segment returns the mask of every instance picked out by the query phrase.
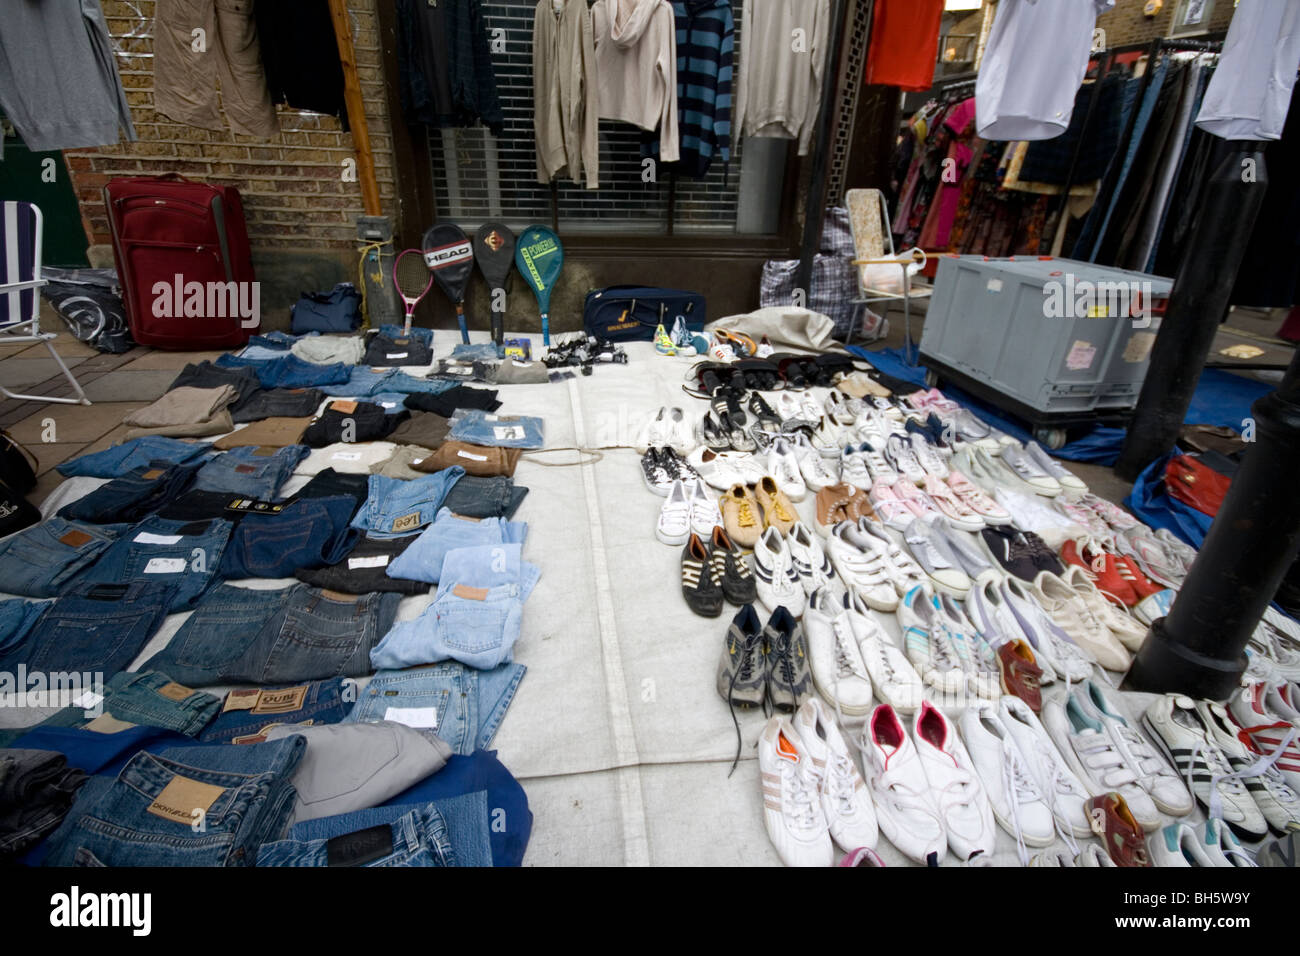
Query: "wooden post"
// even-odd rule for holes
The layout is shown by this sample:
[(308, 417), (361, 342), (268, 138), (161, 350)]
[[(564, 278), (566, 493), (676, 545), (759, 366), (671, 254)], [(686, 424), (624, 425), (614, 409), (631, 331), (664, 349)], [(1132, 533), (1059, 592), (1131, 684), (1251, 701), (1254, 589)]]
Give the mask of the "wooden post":
[(329, 0), (335, 35), (343, 70), (345, 103), (356, 153), (358, 178), (366, 214), (370, 216), (381, 216), (382, 212), (363, 100), (361, 92), (346, 0)]

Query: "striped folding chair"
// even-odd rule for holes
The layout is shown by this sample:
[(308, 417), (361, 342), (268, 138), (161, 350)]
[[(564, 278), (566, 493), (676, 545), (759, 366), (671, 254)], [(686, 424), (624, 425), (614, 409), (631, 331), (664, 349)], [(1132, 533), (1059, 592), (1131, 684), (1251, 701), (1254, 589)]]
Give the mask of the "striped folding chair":
[(0, 208), (0, 345), (16, 342), (39, 342), (44, 344), (75, 392), (77, 397), (58, 397), (17, 394), (0, 383), (0, 392), (7, 398), (69, 404), (91, 404), (77, 380), (53, 347), (56, 333), (39, 331), (40, 302), (38, 289), (46, 283), (41, 277), (41, 261), (43, 230), (43, 217), (37, 205), (20, 201), (4, 201)]

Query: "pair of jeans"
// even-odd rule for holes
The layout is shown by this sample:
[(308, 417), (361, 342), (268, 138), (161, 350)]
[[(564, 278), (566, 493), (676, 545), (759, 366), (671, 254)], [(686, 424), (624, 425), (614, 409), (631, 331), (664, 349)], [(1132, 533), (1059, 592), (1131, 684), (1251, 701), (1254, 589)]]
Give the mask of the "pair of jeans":
[(294, 444), (281, 447), (257, 446), (243, 446), (226, 451), (204, 464), (193, 483), (196, 490), (229, 492), (241, 496), (264, 501), (277, 501), (279, 489), (289, 478), (300, 461), (310, 453), (305, 445)]
[(389, 391), (384, 391), (367, 396), (370, 402), (382, 408), (386, 415), (394, 415), (398, 414), (409, 415), (409, 411), (404, 406), (405, 393)]
[(458, 864), (447, 826), (437, 806), (432, 805), (403, 812), (391, 821), (376, 823), (369, 822), (382, 816), (371, 809), (322, 819), (336, 820), (335, 826), (349, 827), (345, 832), (333, 837), (312, 839), (291, 838), (264, 845), (260, 848), (257, 861), (258, 867), (419, 867), (454, 866)]
[(142, 752), (133, 757), (114, 779), (100, 777), (90, 781), (68, 817), (52, 838), (46, 866), (254, 866), (259, 846), (279, 838), (286, 828), (295, 796), (291, 776), (305, 755), (306, 743), (300, 735), (245, 747), (212, 746), (169, 750), (158, 755)]
[(527, 523), (510, 523), (500, 518), (479, 519), (457, 515), (444, 506), (438, 513), (436, 518), (403, 553), (388, 565), (386, 573), (392, 577), (437, 584), (447, 554), (457, 549), (498, 544), (523, 544), (527, 534)]
[(537, 567), (521, 560), (519, 544), (453, 550), (447, 556), (442, 569), (438, 596), (417, 619), (396, 624), (370, 655), (376, 669), (397, 669), (454, 659), (474, 668), (491, 669), (510, 659), (520, 631), (523, 605), (541, 574)]
[(388, 437), (393, 443), (416, 445), (426, 449), (435, 449), (446, 440), (450, 430), (450, 422), (445, 418), (437, 414), (425, 412), (408, 412), (409, 417)]
[(383, 324), (378, 330), (378, 334), (393, 339), (408, 337), (432, 349), (434, 330), (420, 327), (413, 327), (408, 331), (404, 330), (403, 326), (394, 324)]
[(0, 541), (0, 581), (5, 592), (35, 597), (52, 597), (61, 594), (67, 585), (97, 561), (127, 529), (124, 525), (99, 525), (75, 523), (60, 516), (51, 518)]
[(430, 347), (415, 337), (407, 336), (389, 337), (380, 333), (371, 340), (364, 355), (363, 364), (376, 367), (427, 366), (432, 363), (432, 352)]
[(496, 364), (495, 359), (491, 362), (467, 360), (445, 359), (435, 363), (430, 375), (452, 383), (463, 383), (474, 382), (485, 383), (490, 382), (493, 369)]
[(477, 409), (461, 409), (451, 419), (451, 439), (477, 445), (529, 449), (538, 449), (544, 446), (544, 428), (543, 419), (533, 416), (503, 416)]
[(274, 389), (260, 389), (231, 409), (232, 421), (237, 424), (260, 420), (272, 417), (307, 417), (315, 414), (325, 396), (323, 392), (314, 388), (278, 388)]
[(219, 357), (215, 363), (218, 367), (230, 369), (248, 367), (255, 373), (263, 389), (305, 387), (314, 388), (347, 382), (351, 367), (342, 364), (318, 365), (305, 361), (291, 354), (278, 358), (262, 361), (245, 359), (226, 353)]
[(225, 683), (271, 684), (370, 674), (369, 652), (391, 626), (402, 596), (392, 593), (343, 598), (300, 583), (283, 589), (263, 590), (223, 585), (212, 590), (164, 649), (143, 666), (164, 672), (186, 683), (203, 686)]
[(363, 537), (346, 557), (338, 563), (317, 569), (300, 569), (295, 573), (298, 579), (310, 585), (350, 594), (361, 594), (373, 592), (393, 592), (404, 595), (427, 594), (430, 585), (421, 579), (403, 579), (409, 576), (389, 574), (393, 563), (400, 558), (416, 540), (414, 534), (396, 538), (373, 538), (367, 535)]
[(188, 610), (217, 579), (234, 529), (231, 523), (219, 518), (189, 522), (169, 520), (154, 516), (140, 522), (124, 532), (90, 569), (78, 578), (78, 583), (157, 582), (176, 586), (169, 612)]
[(382, 670), (375, 674), (345, 718), (346, 722), (396, 721), (437, 736), (459, 754), (469, 754), (489, 746), (514, 697), (527, 669), (523, 664), (507, 663), (488, 670), (478, 670), (454, 661), (429, 666), (398, 670)]
[(0, 659), (0, 670), (12, 672), (23, 662), (29, 671), (113, 674), (126, 668), (161, 625), (177, 592), (175, 584), (136, 582), (126, 583), (78, 583), (53, 602), (21, 641), (10, 646)]
[(215, 388), (227, 385), (235, 389), (237, 396), (233, 407), (247, 400), (261, 388), (258, 377), (254, 371), (248, 368), (224, 368), (205, 360), (199, 363), (191, 363), (186, 365), (171, 384), (168, 390), (184, 387)]
[(451, 355), (452, 359), (460, 360), (496, 362), (500, 360), (503, 350), (492, 343), (477, 343), (467, 344), (461, 343), (454, 346)]
[(515, 485), (511, 478), (504, 476), (479, 476), (465, 475), (454, 485), (444, 500), (444, 506), (456, 514), (468, 517), (497, 517), (512, 518), (530, 490), (526, 487)]
[(297, 501), (338, 496), (347, 496), (353, 499), (353, 515), (361, 507), (368, 495), (369, 484), (367, 475), (336, 471), (330, 467), (317, 473), (293, 496), (292, 500)]
[(86, 780), (85, 772), (68, 767), (66, 756), (46, 750), (9, 749), (0, 751), (0, 862), (6, 861), (37, 843), (58, 827), (72, 805), (78, 790)]
[[(195, 738), (216, 716), (222, 704), (221, 699), (211, 694), (178, 684), (166, 674), (154, 671), (119, 672), (112, 676), (104, 686), (102, 707), (96, 707), (117, 720), (133, 725), (159, 728)], [(58, 712), (39, 726), (84, 727), (91, 722), (85, 706), (70, 706)]]
[(58, 516), (62, 518), (99, 524), (128, 523), (139, 521), (156, 512), (186, 491), (192, 484), (196, 475), (204, 465), (200, 462), (170, 465), (164, 460), (133, 470), (127, 475), (113, 479), (106, 484), (60, 509)]
[(20, 599), (0, 601), (0, 660), (4, 659), (12, 648), (18, 647), (48, 608), (52, 605), (53, 601), (28, 601)]
[(338, 723), (344, 719), (357, 695), (356, 684), (345, 678), (333, 678), (287, 687), (283, 686), (232, 691), (228, 694), (221, 711), (206, 727), (198, 739), (205, 743), (256, 742), (240, 738), (258, 738), (265, 728), (276, 723), (321, 725)]
[(454, 387), (454, 383), (433, 379), (414, 376), (396, 369), (385, 383), (384, 390), (405, 394), (423, 393), (432, 395), (444, 392)]
[(304, 443), (312, 448), (319, 448), (335, 443), (360, 443), (384, 439), (406, 418), (406, 409), (395, 415), (389, 415), (383, 407), (374, 403), (351, 400), (335, 400), (307, 429), (303, 438)]
[(355, 507), (355, 499), (346, 495), (322, 498), (299, 499), (288, 504), (278, 513), (250, 513), (234, 530), (221, 564), (221, 574), (226, 579), (291, 577), (299, 568), (318, 567), (336, 563), (351, 550), (360, 535), (347, 525)]
[[(491, 826), (490, 793), (484, 789), (445, 797), (423, 804), (412, 801), (402, 805), (387, 804), (355, 812), (296, 823), (291, 826), (287, 839), (298, 841), (330, 840), (384, 824), (391, 824), (414, 812), (421, 812), (430, 807), (436, 808), (446, 827), (447, 838), (455, 855), (455, 865), (462, 867), (485, 867), (494, 865), (490, 835)], [(441, 772), (416, 785), (417, 789), (439, 778)]]
[(157, 462), (167, 462), (173, 464), (192, 462), (211, 453), (210, 443), (183, 440), (159, 436), (146, 436), (129, 440), (99, 452), (81, 455), (55, 467), (63, 477), (82, 477), (113, 478), (123, 476), (140, 467), (148, 467)]
[(249, 347), (257, 346), (281, 352), (288, 351), (301, 337), (277, 330), (251, 336), (248, 342)]
[(321, 387), (323, 394), (331, 396), (360, 398), (386, 391), (395, 391), (389, 384), (399, 373), (394, 369), (375, 369), (362, 365), (351, 367), (347, 381)]
[(351, 527), (368, 531), (372, 537), (390, 537), (407, 535), (432, 522), (435, 518), (449, 489), (464, 475), (464, 469), (452, 466), (438, 473), (407, 481), (376, 475), (369, 475), (369, 492), (366, 502), (352, 520)]
[(497, 399), (497, 390), (478, 388), (461, 385), (456, 385), (438, 394), (415, 393), (406, 398), (406, 406), (412, 410), (431, 411), (450, 418), (458, 408), (476, 408), (488, 411), (496, 411), (502, 404)]

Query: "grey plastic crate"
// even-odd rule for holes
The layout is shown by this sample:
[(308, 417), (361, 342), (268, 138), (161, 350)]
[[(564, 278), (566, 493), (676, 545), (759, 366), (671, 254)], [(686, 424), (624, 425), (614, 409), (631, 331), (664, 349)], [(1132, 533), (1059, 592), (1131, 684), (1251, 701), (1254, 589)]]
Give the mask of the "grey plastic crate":
[(947, 367), (1028, 409), (1049, 416), (1129, 409), (1135, 405), (1146, 371), (1160, 317), (1152, 316), (1146, 328), (1125, 310), (1166, 300), (1173, 282), (1156, 276), (1065, 259), (986, 259), (980, 256), (942, 256), (920, 344), (922, 362)]

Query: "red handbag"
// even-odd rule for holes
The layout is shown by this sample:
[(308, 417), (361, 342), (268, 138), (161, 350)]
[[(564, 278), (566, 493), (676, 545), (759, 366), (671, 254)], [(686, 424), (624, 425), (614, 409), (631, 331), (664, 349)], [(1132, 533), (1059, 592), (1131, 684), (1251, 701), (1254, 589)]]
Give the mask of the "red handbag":
[(1172, 457), (1166, 468), (1164, 479), (1167, 491), (1172, 497), (1209, 516), (1215, 516), (1231, 483), (1229, 478), (1201, 463), (1198, 459), (1180, 454)]

